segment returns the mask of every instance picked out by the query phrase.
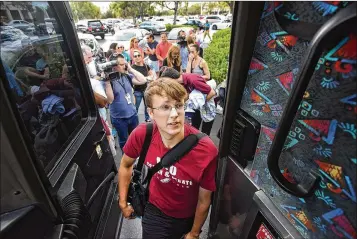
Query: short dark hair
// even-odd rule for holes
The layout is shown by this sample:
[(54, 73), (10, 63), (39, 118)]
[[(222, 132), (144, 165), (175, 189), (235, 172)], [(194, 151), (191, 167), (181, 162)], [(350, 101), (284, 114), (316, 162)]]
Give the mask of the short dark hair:
[(147, 36), (150, 38), (154, 39), (154, 35), (151, 33), (150, 32)]
[(167, 32), (161, 32), (160, 37), (162, 35), (166, 35), (167, 36), (168, 35)]
[(125, 59), (123, 55), (121, 54), (115, 53), (117, 52), (111, 52), (113, 53), (109, 56), (109, 60), (111, 61), (119, 59), (117, 58), (121, 58)]
[(176, 70), (173, 68), (165, 66), (161, 67), (159, 74), (159, 77), (167, 77), (173, 79), (178, 79), (180, 77), (180, 73)]

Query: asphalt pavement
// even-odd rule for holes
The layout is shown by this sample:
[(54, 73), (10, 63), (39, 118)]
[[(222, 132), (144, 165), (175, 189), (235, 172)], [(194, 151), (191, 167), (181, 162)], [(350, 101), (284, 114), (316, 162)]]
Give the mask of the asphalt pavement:
[[(129, 220), (124, 219), (122, 225), (122, 229), (120, 234), (120, 238), (124, 239), (135, 239), (142, 238), (141, 219), (138, 218)], [(213, 141), (218, 148), (219, 146), (219, 139), (217, 138), (217, 134), (222, 122), (222, 115), (217, 114), (212, 128), (210, 137)], [(96, 37), (98, 42), (105, 51), (107, 51), (110, 45), (113, 41), (112, 35), (108, 33), (103, 41), (100, 37)], [(209, 215), (202, 229), (202, 232), (200, 236), (200, 239), (207, 238), (208, 233)], [(144, 103), (142, 102), (139, 108), (138, 117), (139, 115), (139, 123), (145, 122), (144, 111)], [(122, 155), (120, 148), (119, 149), (118, 139), (116, 138), (117, 151), (117, 155), (115, 157), (115, 161), (117, 166), (119, 166)], [(155, 36), (155, 40), (160, 41), (160, 36)], [(207, 37), (205, 42), (208, 46), (209, 40)]]

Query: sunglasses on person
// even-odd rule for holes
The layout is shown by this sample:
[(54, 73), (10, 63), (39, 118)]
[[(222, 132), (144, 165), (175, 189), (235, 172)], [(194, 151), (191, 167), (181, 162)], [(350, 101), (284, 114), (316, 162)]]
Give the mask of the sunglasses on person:
[(133, 55), (134, 58), (140, 57), (142, 55), (138, 54)]

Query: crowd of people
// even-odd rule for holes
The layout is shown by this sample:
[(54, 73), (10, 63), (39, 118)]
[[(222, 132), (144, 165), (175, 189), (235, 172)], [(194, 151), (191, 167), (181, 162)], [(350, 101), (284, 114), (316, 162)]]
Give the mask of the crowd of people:
[(148, 113), (148, 107), (145, 99), (144, 94), (149, 82), (154, 81), (160, 77), (169, 77), (182, 83), (189, 93), (186, 112), (186, 121), (199, 130), (202, 123), (202, 132), (210, 135), (211, 130), (215, 116), (215, 103), (213, 99), (216, 94), (214, 90), (216, 86), (214, 80), (212, 80), (207, 62), (203, 58), (203, 51), (198, 42), (195, 31), (191, 31), (187, 37), (185, 31), (181, 30), (178, 34), (177, 39), (177, 43), (172, 44), (167, 39), (167, 33), (161, 33), (160, 42), (157, 42), (152, 34), (147, 34), (143, 42), (139, 42), (137, 38), (133, 37), (130, 41), (130, 48), (128, 52), (124, 50), (124, 45), (117, 43), (112, 43), (106, 55), (107, 61), (113, 61), (117, 62), (117, 66), (112, 67), (113, 76), (116, 71), (116, 80), (109, 80), (107, 75), (99, 70), (94, 64), (98, 64), (87, 46), (83, 46), (82, 49), (87, 68), (90, 75), (91, 83), (102, 119), (108, 129), (108, 139), (114, 143), (114, 136), (118, 136), (119, 144), (122, 150), (130, 134), (139, 124), (138, 113), (142, 100), (144, 104), (144, 113), (146, 122), (152, 121)]

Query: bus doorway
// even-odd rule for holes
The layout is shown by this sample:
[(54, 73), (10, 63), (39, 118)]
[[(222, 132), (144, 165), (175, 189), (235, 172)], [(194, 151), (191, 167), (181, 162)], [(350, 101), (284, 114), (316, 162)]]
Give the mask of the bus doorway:
[(215, 196), (210, 223), (210, 238), (356, 238), (356, 132), (355, 128), (356, 110), (356, 27), (356, 4), (348, 2), (241, 2), (235, 11), (232, 38), (229, 76), (220, 149), (218, 176), (219, 189)]

